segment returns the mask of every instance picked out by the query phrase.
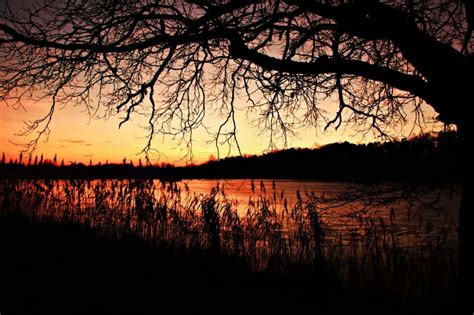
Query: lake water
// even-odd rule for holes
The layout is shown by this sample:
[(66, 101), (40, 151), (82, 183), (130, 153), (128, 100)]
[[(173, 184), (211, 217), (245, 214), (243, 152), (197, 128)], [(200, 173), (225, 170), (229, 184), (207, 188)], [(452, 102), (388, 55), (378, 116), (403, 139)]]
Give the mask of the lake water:
[[(89, 181), (71, 180), (17, 181), (15, 191), (24, 207), (58, 217), (67, 216), (99, 225), (130, 226), (137, 228), (145, 223), (146, 228), (140, 227), (140, 231), (156, 231), (155, 225), (160, 222), (159, 205), (164, 200), (165, 209), (175, 209), (174, 214), (178, 216), (181, 224), (192, 230), (199, 223), (197, 219), (202, 213), (203, 201), (212, 195), (222, 216), (227, 209), (233, 209), (242, 220), (258, 226), (255, 218), (263, 218), (276, 229), (292, 231), (292, 222), (298, 222), (310, 229), (308, 209), (316, 208), (319, 220), (324, 223), (328, 231), (345, 239), (362, 236), (372, 233), (377, 229), (389, 229), (389, 234), (397, 237), (397, 241), (413, 244), (413, 237), (448, 235), (455, 237), (460, 199), (460, 189), (455, 187), (413, 186), (405, 184), (384, 184), (368, 186), (349, 183), (291, 180), (245, 179), (215, 180), (186, 180), (170, 183), (162, 183), (158, 180), (141, 182), (136, 180), (97, 180)], [(306, 233), (312, 233), (309, 229)]]
[[(275, 180), (263, 179), (228, 179), (224, 180), (195, 179), (177, 182), (179, 187), (191, 194), (198, 194), (208, 195), (216, 187), (223, 188), (226, 198), (233, 200), (240, 213), (244, 213), (248, 209), (249, 199), (254, 200), (263, 197), (275, 201), (275, 207), (280, 211), (285, 199), (289, 205), (293, 205), (297, 200), (298, 193), (304, 197), (310, 194), (314, 194), (319, 202), (318, 207), (332, 213), (347, 214), (358, 210), (388, 218), (395, 216), (402, 220), (404, 215), (407, 219), (420, 218), (424, 221), (430, 220), (438, 224), (453, 223), (457, 222), (458, 211), (460, 200), (460, 189), (456, 187), (449, 189), (445, 188), (424, 186), (416, 187), (404, 184), (385, 184), (369, 186), (357, 184), (337, 182), (310, 181), (279, 179)], [(379, 196), (372, 194), (377, 192)], [(338, 200), (339, 196), (344, 200)]]

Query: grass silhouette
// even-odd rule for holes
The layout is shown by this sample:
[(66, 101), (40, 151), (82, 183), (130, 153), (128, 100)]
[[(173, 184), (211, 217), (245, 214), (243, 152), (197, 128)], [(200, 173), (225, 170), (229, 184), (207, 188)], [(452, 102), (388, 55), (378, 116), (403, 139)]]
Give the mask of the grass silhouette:
[(388, 313), (414, 308), (420, 312), (444, 311), (453, 305), (456, 274), (456, 254), (455, 241), (436, 229), (416, 240), (415, 234), (411, 242), (417, 246), (406, 247), (389, 223), (384, 224), (373, 217), (354, 216), (347, 219), (360, 225), (348, 238), (330, 228), (312, 195), (299, 195), (294, 206), (284, 202), (283, 211), (277, 211), (271, 197), (259, 197), (254, 201), (250, 200), (247, 215), (239, 215), (220, 187), (215, 187), (209, 195), (187, 195), (174, 183), (157, 184), (150, 180), (98, 181), (11, 180), (2, 182), (0, 202), (2, 211), (1, 224), (3, 260), (2, 277), (7, 293), (3, 295), (2, 309), (21, 312), (108, 312), (133, 311), (154, 313), (166, 306), (175, 308), (175, 312), (217, 313), (222, 305), (238, 305), (234, 310), (252, 305), (265, 311), (281, 311), (282, 306), (331, 312), (348, 311), (358, 302), (367, 312), (383, 310)]

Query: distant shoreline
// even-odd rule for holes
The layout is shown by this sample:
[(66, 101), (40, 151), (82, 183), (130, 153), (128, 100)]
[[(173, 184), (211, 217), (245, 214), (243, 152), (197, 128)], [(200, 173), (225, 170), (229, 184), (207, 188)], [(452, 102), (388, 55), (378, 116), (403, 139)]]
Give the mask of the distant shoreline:
[(14, 161), (0, 163), (0, 178), (39, 179), (154, 179), (166, 181), (176, 181), (186, 179), (279, 179), (367, 183), (416, 181), (421, 182), (441, 181), (446, 182), (460, 182), (462, 175), (458, 165), (457, 151), (458, 142), (456, 133), (445, 133), (435, 137), (424, 135), (408, 140), (393, 142), (364, 144), (336, 143), (313, 149), (288, 149), (260, 155), (232, 157), (209, 161), (200, 165), (179, 166), (163, 163), (159, 165), (134, 165), (130, 163), (114, 164), (104, 164), (86, 165), (81, 163), (66, 165), (57, 163), (50, 160), (23, 163)]

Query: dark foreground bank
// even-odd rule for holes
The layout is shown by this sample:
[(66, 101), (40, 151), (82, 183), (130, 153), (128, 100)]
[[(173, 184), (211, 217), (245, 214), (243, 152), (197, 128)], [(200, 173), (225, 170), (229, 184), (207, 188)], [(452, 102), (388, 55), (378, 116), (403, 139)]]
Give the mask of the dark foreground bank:
[(131, 313), (158, 314), (164, 311), (181, 314), (263, 313), (267, 314), (308, 313), (336, 313), (347, 314), (359, 309), (365, 313), (406, 313), (445, 314), (454, 312), (454, 292), (448, 289), (432, 292), (427, 296), (410, 297), (388, 294), (378, 289), (376, 284), (365, 288), (344, 288), (335, 272), (324, 266), (309, 268), (295, 265), (290, 273), (282, 274), (276, 271), (254, 272), (244, 262), (205, 250), (184, 250), (167, 245), (152, 246), (132, 236), (126, 236), (120, 240), (111, 240), (77, 224), (42, 222), (33, 222), (27, 218), (12, 214), (0, 214), (1, 281), (0, 314), (18, 314)]

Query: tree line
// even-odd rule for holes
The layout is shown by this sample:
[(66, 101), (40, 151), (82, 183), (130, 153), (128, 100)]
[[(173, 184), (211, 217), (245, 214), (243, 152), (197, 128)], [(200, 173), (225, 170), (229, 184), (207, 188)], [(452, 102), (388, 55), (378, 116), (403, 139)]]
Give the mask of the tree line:
[(419, 180), (423, 181), (442, 180), (459, 181), (460, 175), (457, 160), (459, 142), (457, 132), (441, 132), (436, 135), (424, 134), (408, 139), (386, 142), (376, 142), (365, 144), (355, 144), (347, 142), (335, 143), (312, 149), (306, 148), (294, 148), (270, 152), (262, 155), (250, 155), (230, 157), (216, 160), (212, 159), (199, 165), (176, 166), (170, 163), (153, 164), (143, 164), (140, 158), (137, 163), (124, 158), (122, 163), (101, 163), (93, 164), (75, 163), (65, 164), (63, 159), (59, 163), (56, 154), (53, 159), (45, 159), (42, 155), (25, 159), (22, 154), (16, 159), (7, 161), (3, 153), (0, 165), (1, 177), (6, 178), (150, 178), (169, 180), (177, 180), (187, 178), (281, 178), (356, 181), (366, 183), (388, 180), (396, 181), (405, 180)]

